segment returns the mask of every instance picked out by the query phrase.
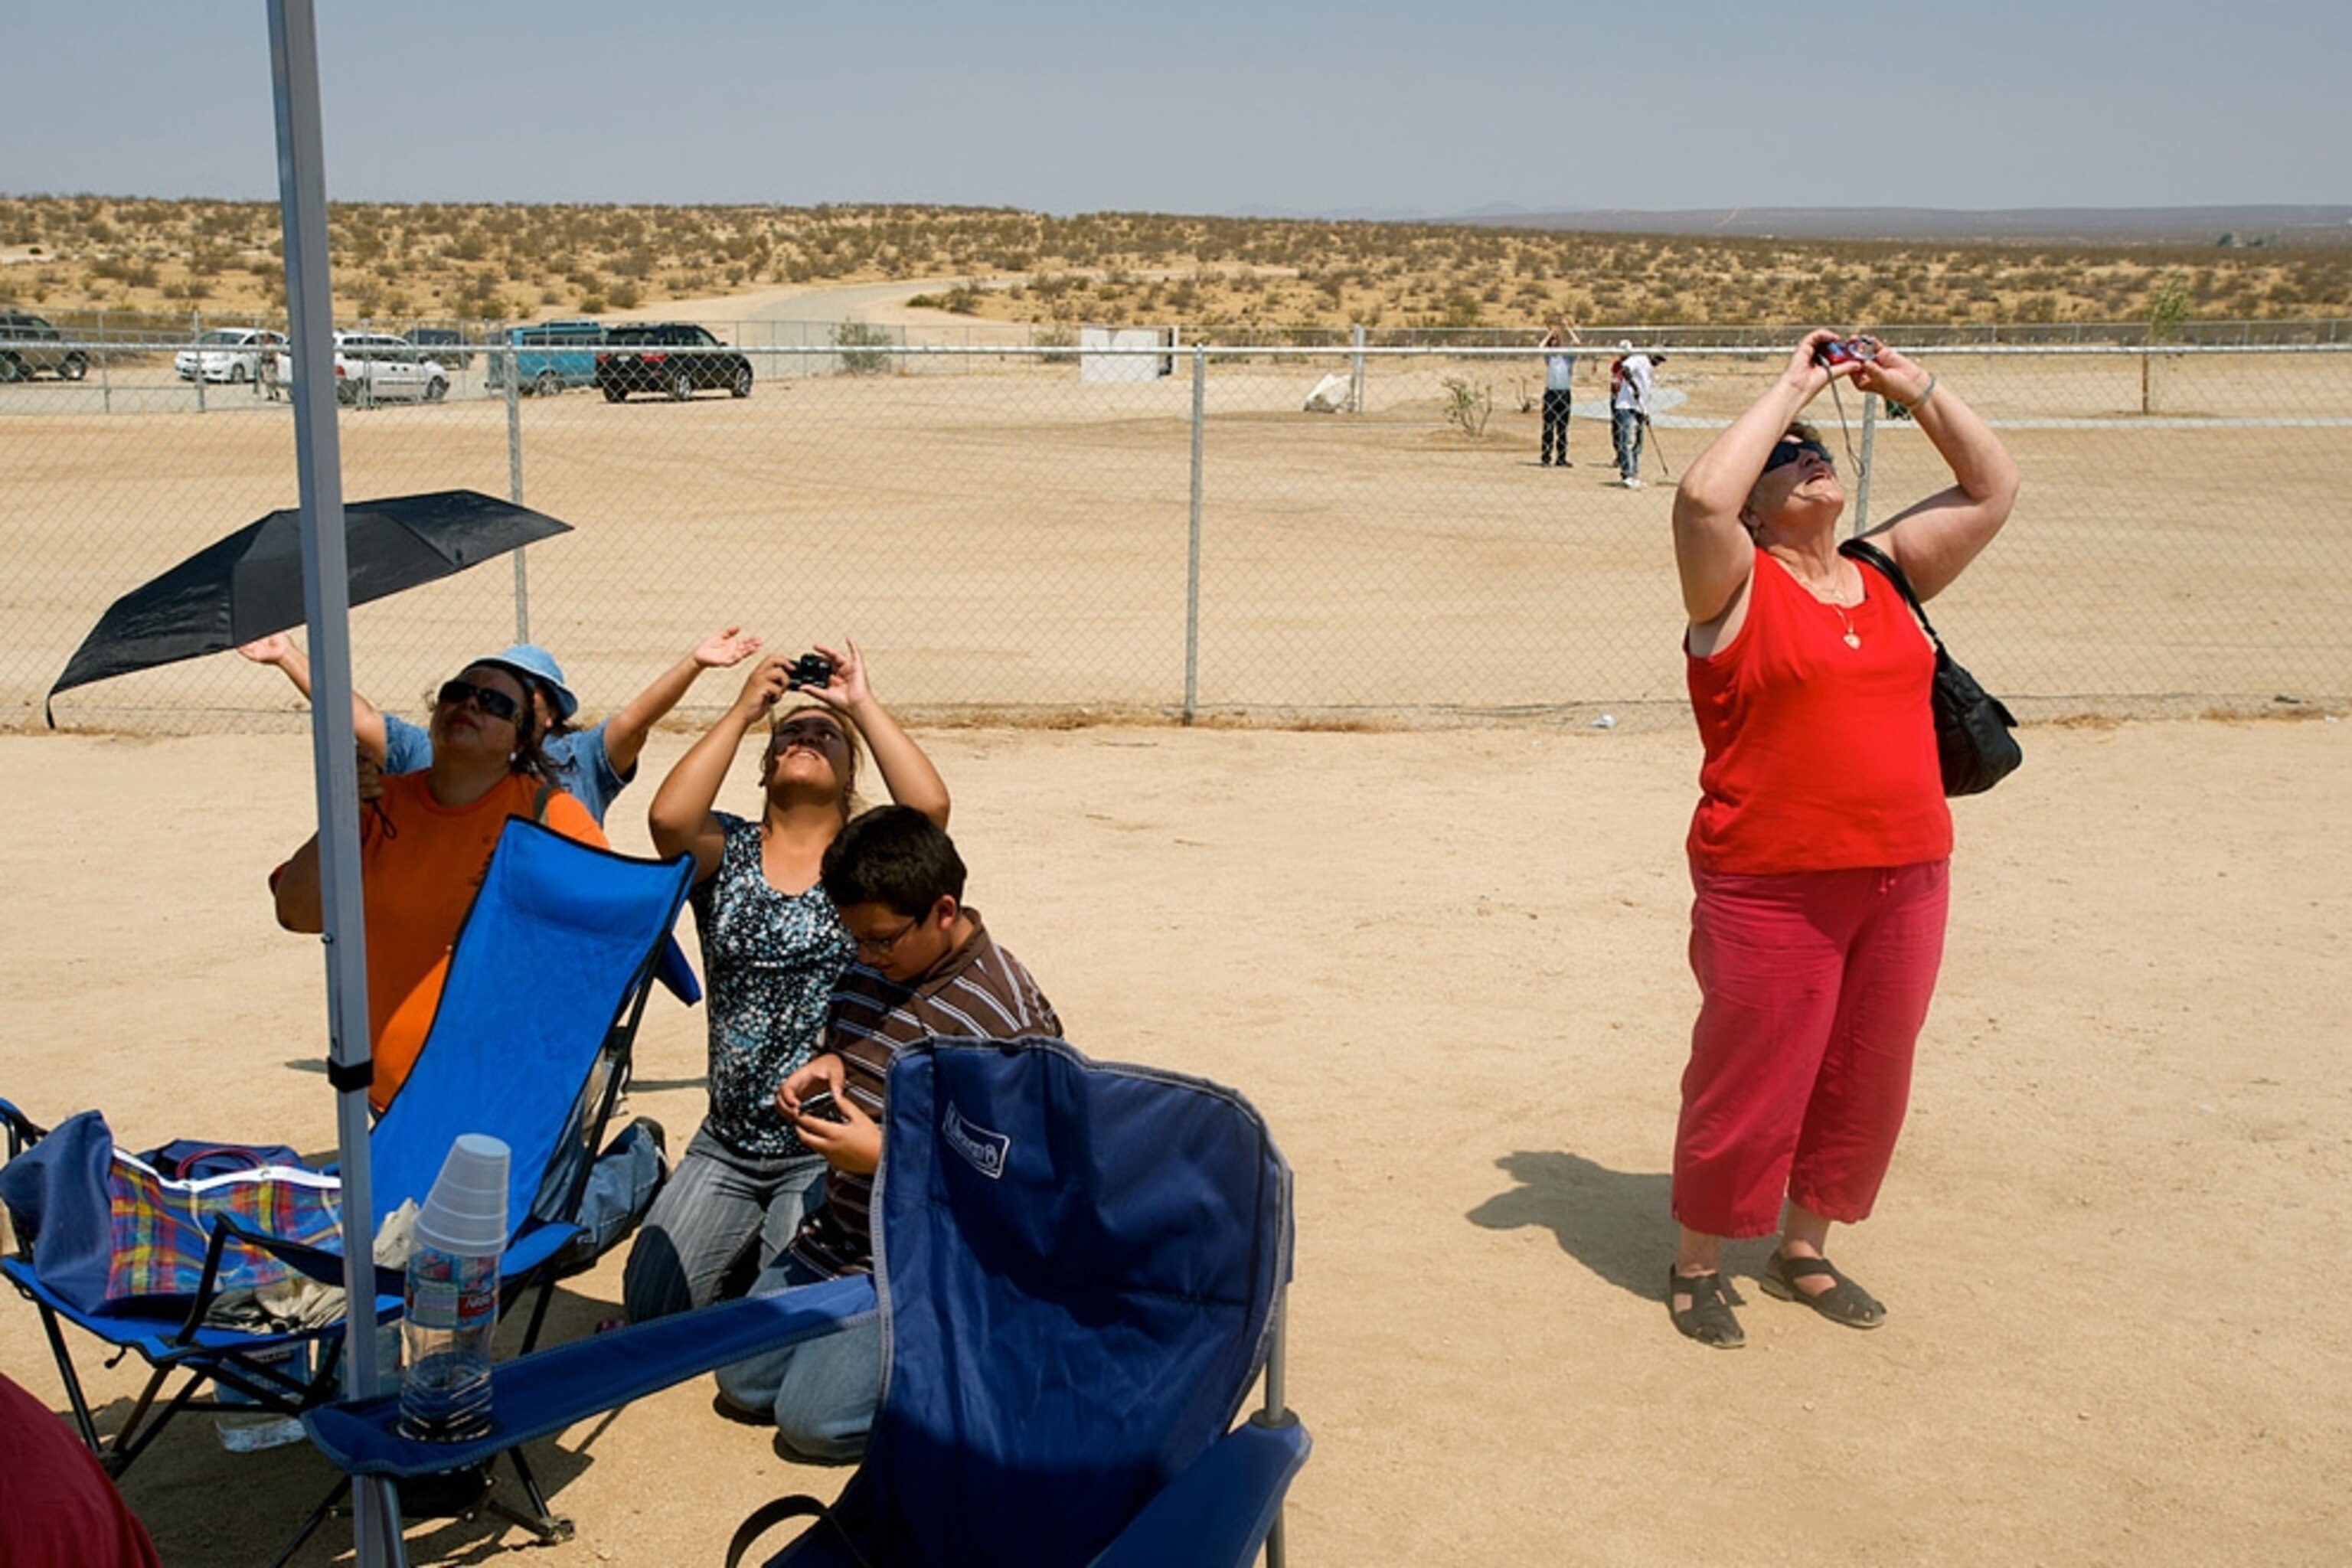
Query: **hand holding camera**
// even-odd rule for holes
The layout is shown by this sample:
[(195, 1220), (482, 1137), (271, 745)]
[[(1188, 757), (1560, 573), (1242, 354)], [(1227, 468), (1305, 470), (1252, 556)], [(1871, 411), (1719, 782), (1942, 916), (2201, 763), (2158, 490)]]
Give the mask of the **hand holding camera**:
[(820, 651), (802, 654), (793, 664), (786, 684), (788, 689), (809, 689), (823, 690), (830, 685), (835, 668), (834, 661)]
[(1876, 360), (1879, 351), (1877, 340), (1865, 336), (1858, 335), (1842, 340), (1833, 339), (1821, 343), (1814, 352), (1814, 363), (1826, 367), (1854, 362), (1867, 363)]

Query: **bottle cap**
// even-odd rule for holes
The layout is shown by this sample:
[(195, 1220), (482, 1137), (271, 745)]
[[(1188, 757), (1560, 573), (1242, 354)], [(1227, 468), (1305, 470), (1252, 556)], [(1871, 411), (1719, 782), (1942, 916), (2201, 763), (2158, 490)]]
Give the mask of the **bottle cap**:
[(413, 1233), (419, 1244), (470, 1257), (503, 1253), (508, 1239), (507, 1193), (510, 1152), (505, 1142), (487, 1134), (467, 1133), (457, 1137), (415, 1221)]

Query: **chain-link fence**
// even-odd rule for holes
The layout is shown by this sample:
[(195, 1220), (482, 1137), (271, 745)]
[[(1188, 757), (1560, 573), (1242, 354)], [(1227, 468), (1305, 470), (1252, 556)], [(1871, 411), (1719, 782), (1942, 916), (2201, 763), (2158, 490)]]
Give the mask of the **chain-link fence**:
[[(353, 613), (359, 688), (404, 711), (465, 658), (524, 637), (551, 647), (593, 710), (609, 710), (711, 628), (738, 622), (782, 647), (855, 636), (893, 706), (919, 714), (1188, 715), (1253, 721), (1406, 723), (1505, 716), (1684, 720), (1668, 481), (1775, 374), (1793, 331), (1769, 347), (1627, 332), (1664, 353), (1643, 490), (1613, 485), (1603, 347), (1581, 351), (1566, 469), (1537, 463), (1542, 358), (1532, 345), (1236, 342), (1198, 349), (1076, 334), (1041, 343), (981, 326), (951, 338), (883, 328), (746, 323), (676, 363), (744, 356), (750, 395), (599, 396), (592, 352), (558, 395), (535, 395), (538, 346), (484, 331), (415, 353), (446, 384), (377, 366), (350, 389), (341, 433), (345, 495), (356, 499), (462, 486), (524, 500), (577, 529), (527, 552)], [(2027, 479), (2010, 529), (1937, 606), (1937, 624), (1974, 671), (2027, 716), (2344, 702), (2352, 693), (2352, 644), (2337, 586), (2352, 565), (2352, 346), (2332, 323), (2304, 323), (2266, 345), (1923, 342), (1907, 349), (1993, 422)], [(175, 338), (89, 340), (86, 374), (0, 385), (0, 521), (8, 543), (0, 723), (38, 724), (43, 693), (113, 597), (226, 531), (295, 500), (292, 418), (254, 364), (219, 381), (181, 379)], [(60, 724), (162, 731), (289, 724), (299, 709), (279, 678), (227, 655), (110, 681), (59, 699)], [(1879, 520), (1948, 481), (1924, 436), (1852, 391), (1814, 406), (1861, 512)], [(730, 698), (735, 677), (714, 674), (688, 700), (688, 719)], [(1319, 384), (1339, 413), (1306, 410)]]

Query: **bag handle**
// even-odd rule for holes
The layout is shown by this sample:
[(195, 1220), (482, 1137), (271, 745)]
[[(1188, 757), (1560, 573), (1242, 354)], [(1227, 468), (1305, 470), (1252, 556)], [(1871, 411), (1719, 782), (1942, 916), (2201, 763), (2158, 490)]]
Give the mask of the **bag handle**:
[(1902, 568), (1886, 553), (1864, 538), (1847, 539), (1837, 547), (1841, 554), (1873, 566), (1889, 580), (1905, 600), (1935, 647), (1938, 656), (1946, 657), (1944, 645)]

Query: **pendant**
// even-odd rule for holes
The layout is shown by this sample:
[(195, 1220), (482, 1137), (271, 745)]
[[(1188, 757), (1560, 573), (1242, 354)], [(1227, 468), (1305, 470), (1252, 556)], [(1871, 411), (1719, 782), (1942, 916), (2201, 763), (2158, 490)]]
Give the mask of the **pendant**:
[(1843, 640), (1849, 648), (1858, 649), (1861, 645), (1861, 638), (1857, 633), (1848, 629), (1843, 635)]

